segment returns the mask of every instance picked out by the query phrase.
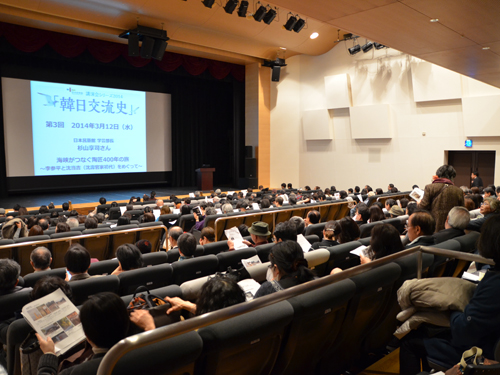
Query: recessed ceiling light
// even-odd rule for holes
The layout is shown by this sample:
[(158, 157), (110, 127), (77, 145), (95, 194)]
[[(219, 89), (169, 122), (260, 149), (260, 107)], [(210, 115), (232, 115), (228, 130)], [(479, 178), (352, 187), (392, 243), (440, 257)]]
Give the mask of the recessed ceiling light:
[(433, 18), (435, 19), (430, 19), (430, 22), (434, 23), (439, 22), (439, 19), (437, 18)]
[(488, 50), (491, 48), (489, 47), (482, 47), (483, 50)]
[(316, 32), (313, 32), (310, 36), (310, 39), (315, 39), (320, 35)]

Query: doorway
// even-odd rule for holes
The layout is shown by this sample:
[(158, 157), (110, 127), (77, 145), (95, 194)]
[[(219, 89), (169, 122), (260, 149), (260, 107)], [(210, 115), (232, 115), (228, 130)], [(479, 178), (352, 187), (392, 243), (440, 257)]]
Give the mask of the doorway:
[(478, 171), (485, 187), (491, 184), (494, 184), (494, 177), (496, 151), (448, 151), (448, 164), (453, 166), (457, 173), (457, 175), (454, 182), (456, 186), (464, 186), (471, 187), (471, 173), (474, 171)]

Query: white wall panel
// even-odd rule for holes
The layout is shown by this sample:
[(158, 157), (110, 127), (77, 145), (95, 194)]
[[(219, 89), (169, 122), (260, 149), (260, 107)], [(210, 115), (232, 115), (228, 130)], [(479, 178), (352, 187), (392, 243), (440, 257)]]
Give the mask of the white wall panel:
[(458, 99), (462, 97), (461, 79), (460, 75), (447, 69), (432, 64), (424, 61), (412, 62), (411, 67), (414, 99), (416, 102), (441, 100)]
[(388, 138), (392, 138), (392, 128), (391, 121), (390, 106), (382, 104), (382, 105), (352, 107), (350, 110), (351, 118), (351, 135), (353, 139), (367, 139)]
[(335, 109), (344, 108), (352, 106), (352, 103), (349, 74), (341, 74), (339, 75), (328, 76), (324, 78), (325, 82), (325, 87), (326, 107), (329, 109)]
[(463, 117), (465, 136), (469, 137), (478, 136), (500, 136), (500, 128), (499, 124), (500, 116), (500, 95), (493, 96), (462, 98)]
[(302, 119), (303, 129), (303, 136), (305, 140), (331, 140), (332, 138), (331, 123), (329, 113), (327, 109), (323, 109), (317, 110), (304, 111)]

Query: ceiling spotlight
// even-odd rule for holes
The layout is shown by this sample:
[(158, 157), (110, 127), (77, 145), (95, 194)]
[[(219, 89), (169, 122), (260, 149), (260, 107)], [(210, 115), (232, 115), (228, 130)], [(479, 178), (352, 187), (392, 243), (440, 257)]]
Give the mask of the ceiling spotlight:
[(386, 47), (386, 46), (379, 43), (375, 43), (377, 42), (373, 43), (374, 46), (376, 50), (379, 50)]
[(228, 0), (225, 6), (224, 7), (225, 12), (229, 14), (232, 14), (236, 8), (238, 4), (238, 0)]
[(360, 52), (361, 48), (359, 45), (360, 44), (355, 44), (357, 45), (352, 46), (354, 47), (348, 48), (348, 50), (350, 54), (350, 55), (354, 55)]
[(277, 14), (276, 10), (272, 9), (269, 9), (265, 15), (264, 15), (263, 19), (264, 23), (268, 24), (268, 25), (275, 19)]
[(319, 33), (315, 32), (314, 32), (310, 35), (310, 39), (316, 39), (319, 35)]
[(247, 9), (248, 11), (249, 2), (245, 0), (242, 0), (238, 9), (238, 16), (241, 17), (246, 17)]
[(289, 17), (287, 21), (284, 26), (283, 26), (286, 30), (291, 31), (295, 25), (297, 21), (297, 17), (293, 16)]
[(299, 33), (305, 25), (306, 21), (300, 18), (299, 18), (293, 27), (293, 31), (297, 33)]
[(253, 14), (253, 18), (258, 22), (262, 21), (262, 20), (266, 13), (266, 7), (262, 5), (258, 8), (258, 10)]
[(364, 53), (366, 53), (372, 49), (373, 48), (373, 44), (372, 42), (368, 42), (362, 46), (361, 49), (362, 49)]
[(213, 4), (214, 4), (215, 0), (202, 0), (203, 5), (208, 8), (212, 8)]

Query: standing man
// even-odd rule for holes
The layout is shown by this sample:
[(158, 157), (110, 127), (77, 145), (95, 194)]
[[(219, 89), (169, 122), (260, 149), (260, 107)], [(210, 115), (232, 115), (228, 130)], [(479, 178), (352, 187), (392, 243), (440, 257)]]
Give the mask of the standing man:
[(482, 179), (479, 177), (479, 173), (477, 170), (471, 173), (471, 187), (484, 187)]

